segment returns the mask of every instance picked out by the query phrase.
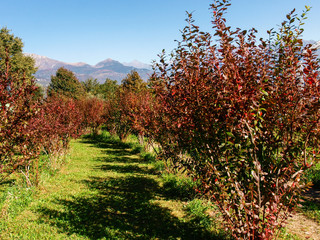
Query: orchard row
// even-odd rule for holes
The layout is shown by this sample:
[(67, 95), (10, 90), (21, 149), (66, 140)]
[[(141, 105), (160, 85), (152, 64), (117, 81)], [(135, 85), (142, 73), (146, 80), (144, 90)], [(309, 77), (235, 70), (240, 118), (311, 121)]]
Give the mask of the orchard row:
[(53, 154), (67, 147), (70, 138), (78, 136), (89, 127), (94, 135), (103, 124), (110, 132), (124, 139), (131, 133), (144, 137), (159, 147), (158, 157), (171, 163), (175, 167), (187, 172), (199, 186), (199, 193), (217, 203), (227, 226), (236, 239), (271, 239), (284, 224), (289, 214), (298, 203), (302, 192), (308, 185), (304, 178), (304, 172), (319, 160), (320, 118), (320, 92), (319, 63), (311, 46), (304, 46), (302, 40), (302, 25), (309, 8), (299, 16), (292, 10), (277, 32), (270, 31), (268, 40), (256, 39), (256, 30), (244, 31), (239, 29), (233, 30), (226, 24), (225, 14), (230, 2), (223, 0), (211, 5), (213, 16), (213, 35), (200, 31), (189, 14), (188, 25), (182, 32), (182, 40), (169, 59), (163, 54), (147, 84), (143, 83), (136, 72), (129, 73), (127, 78), (108, 95), (91, 88), (93, 81), (83, 83), (90, 95), (82, 94), (78, 83), (67, 89), (63, 87), (64, 79), (60, 74), (72, 76), (66, 69), (60, 69), (52, 79), (46, 99), (37, 98), (37, 92), (33, 80), (25, 76), (27, 71), (11, 71), (11, 53), (5, 53), (2, 58), (0, 99), (1, 109), (0, 155), (1, 175), (20, 170), (37, 169), (37, 159), (41, 152)]

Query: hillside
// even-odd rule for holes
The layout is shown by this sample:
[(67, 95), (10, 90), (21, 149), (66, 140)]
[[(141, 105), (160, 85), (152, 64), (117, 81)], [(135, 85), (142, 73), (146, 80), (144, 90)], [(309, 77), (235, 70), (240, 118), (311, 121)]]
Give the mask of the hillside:
[[(55, 74), (58, 68), (63, 67), (74, 72), (81, 82), (89, 78), (96, 78), (98, 82), (102, 83), (108, 78), (114, 80), (121, 81), (132, 70), (136, 70), (142, 78), (146, 81), (151, 74), (150, 66), (136, 61), (134, 61), (131, 63), (124, 63), (124, 64), (109, 58), (100, 62), (95, 65), (91, 65), (86, 63), (81, 62), (75, 63), (67, 63), (53, 59), (47, 57), (34, 54), (25, 53), (25, 55), (33, 57), (35, 60), (38, 70), (35, 75), (36, 78), (40, 84), (44, 86), (48, 86), (51, 80), (51, 75)], [(143, 66), (149, 68), (139, 68), (134, 66)]]

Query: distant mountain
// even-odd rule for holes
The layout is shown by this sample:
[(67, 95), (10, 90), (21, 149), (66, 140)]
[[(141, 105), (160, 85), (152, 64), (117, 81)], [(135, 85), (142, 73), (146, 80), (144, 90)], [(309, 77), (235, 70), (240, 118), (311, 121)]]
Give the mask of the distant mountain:
[[(84, 81), (89, 78), (96, 78), (98, 82), (102, 83), (108, 78), (120, 82), (130, 71), (135, 70), (138, 72), (142, 79), (147, 80), (152, 73), (150, 69), (147, 64), (140, 63), (141, 67), (125, 65), (117, 61), (110, 59), (110, 58), (100, 62), (93, 66), (82, 62), (74, 63), (67, 63), (42, 56), (35, 54), (31, 54), (25, 53), (25, 55), (33, 57), (35, 60), (36, 66), (38, 70), (35, 75), (36, 78), (41, 85), (46, 86), (50, 84), (51, 79), (51, 75), (55, 75), (58, 68), (63, 67), (74, 72), (80, 81)], [(146, 68), (142, 67), (146, 65)]]
[(150, 70), (152, 69), (152, 65), (150, 64), (146, 64), (141, 62), (137, 60), (133, 60), (133, 61), (126, 63), (128, 62), (123, 62), (122, 64), (126, 66), (129, 66), (137, 68), (150, 69)]

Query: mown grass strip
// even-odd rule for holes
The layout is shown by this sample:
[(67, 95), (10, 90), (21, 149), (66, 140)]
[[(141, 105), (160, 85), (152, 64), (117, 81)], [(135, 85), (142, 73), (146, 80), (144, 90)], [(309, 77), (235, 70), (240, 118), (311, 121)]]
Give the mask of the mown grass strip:
[[(174, 194), (174, 189), (168, 189), (171, 185), (164, 184), (163, 179), (157, 172), (151, 163), (143, 161), (136, 149), (107, 136), (94, 139), (90, 138), (83, 138), (72, 142), (70, 154), (67, 164), (53, 178), (46, 178), (30, 204), (15, 216), (9, 216), (1, 221), (1, 239), (222, 239), (226, 238), (223, 231), (210, 228), (207, 221), (203, 224), (196, 218), (195, 214), (188, 214), (185, 201), (181, 200), (181, 196)], [(202, 210), (197, 210), (199, 216), (205, 215), (206, 207)], [(179, 184), (171, 184), (178, 191)]]

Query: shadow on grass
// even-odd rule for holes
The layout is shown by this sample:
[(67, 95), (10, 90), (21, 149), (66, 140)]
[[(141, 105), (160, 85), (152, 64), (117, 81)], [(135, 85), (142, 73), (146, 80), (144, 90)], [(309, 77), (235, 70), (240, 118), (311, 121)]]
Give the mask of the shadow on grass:
[[(101, 157), (96, 159), (96, 161), (104, 162), (97, 169), (107, 171), (112, 171), (120, 173), (150, 174), (156, 175), (160, 175), (161, 173), (155, 169), (149, 169), (140, 164), (148, 163), (140, 157), (131, 158), (134, 156), (138, 156), (128, 149), (128, 144), (123, 143), (119, 140), (109, 137), (98, 136), (99, 140), (95, 139), (86, 138), (92, 142), (96, 147), (103, 148), (106, 155), (105, 157)], [(166, 176), (163, 180), (163, 186), (161, 192), (167, 199), (174, 200), (180, 200), (184, 201), (189, 200), (194, 198), (196, 194), (194, 190), (196, 186), (192, 181), (188, 181), (188, 179), (179, 179), (173, 176)]]
[(1, 181), (0, 182), (0, 188), (4, 186), (6, 187), (14, 185), (15, 181), (16, 180), (10, 179), (5, 179)]
[(302, 198), (303, 200), (301, 204), (302, 205), (302, 209), (305, 213), (305, 214), (318, 222), (320, 222), (320, 189), (315, 187), (313, 187), (308, 190), (308, 191), (304, 193)]
[(96, 168), (105, 171), (112, 171), (120, 173), (129, 173), (150, 175), (151, 174), (155, 174), (155, 170), (154, 169), (150, 169), (146, 167), (140, 166), (134, 163), (132, 164), (122, 165), (108, 164), (106, 163)]
[(151, 178), (131, 176), (123, 178), (93, 178), (86, 183), (92, 188), (99, 191), (98, 195), (83, 197), (75, 197), (70, 200), (56, 200), (57, 204), (61, 205), (63, 209), (59, 210), (55, 210), (43, 207), (37, 210), (52, 224), (60, 228), (61, 230), (70, 234), (76, 233), (94, 239), (154, 239), (222, 239), (217, 236), (213, 236), (210, 232), (192, 223), (184, 222), (172, 215), (170, 210), (152, 201), (155, 199), (159, 191), (158, 183)]
[[(41, 220), (58, 227), (62, 231), (68, 234), (78, 234), (93, 239), (204, 239), (225, 239), (221, 236), (215, 235), (207, 230), (192, 222), (182, 220), (172, 214), (170, 209), (162, 206), (157, 203), (156, 199), (167, 199), (164, 195), (163, 190), (155, 179), (150, 176), (150, 170), (134, 163), (138, 161), (136, 158), (131, 159), (131, 164), (125, 165), (120, 160), (118, 166), (115, 161), (121, 159), (120, 154), (115, 157), (108, 157), (97, 160), (106, 162), (94, 171), (113, 171), (123, 173), (127, 173), (127, 175), (119, 177), (92, 177), (88, 180), (83, 181), (95, 194), (64, 199), (56, 199), (54, 203), (62, 206), (59, 210), (41, 206), (37, 211), (42, 215)], [(103, 142), (108, 145), (103, 145), (96, 143), (99, 147), (104, 146), (121, 151), (120, 145), (113, 143)], [(123, 162), (129, 163), (129, 158)], [(122, 148), (126, 153), (126, 148)], [(124, 153), (122, 158), (126, 158)]]
[(109, 148), (122, 150), (131, 148), (131, 144), (122, 142), (118, 139), (114, 138), (110, 136), (98, 135), (95, 136), (89, 135), (82, 137), (82, 142), (87, 143), (92, 143), (99, 147), (104, 148)]

